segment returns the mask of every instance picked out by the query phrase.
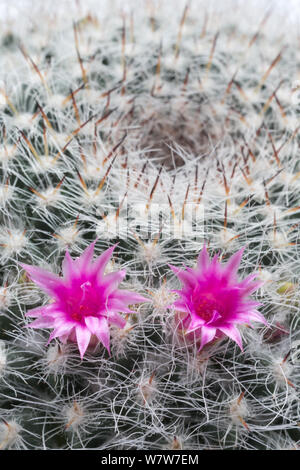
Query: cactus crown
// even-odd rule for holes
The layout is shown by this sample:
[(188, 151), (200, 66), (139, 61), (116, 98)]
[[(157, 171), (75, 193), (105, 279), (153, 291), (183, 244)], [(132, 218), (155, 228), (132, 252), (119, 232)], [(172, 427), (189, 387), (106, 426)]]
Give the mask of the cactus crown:
[[(36, 2), (29, 0), (19, 3), (4, 2), (0, 38), (0, 255), (1, 261), (0, 318), (0, 449), (79, 448), (116, 449), (265, 449), (296, 448), (299, 444), (299, 266), (298, 233), (300, 208), (299, 125), (297, 25), (278, 3), (258, 2), (178, 1), (175, 10), (171, 1), (101, 1), (68, 2)], [(204, 286), (202, 277), (209, 268), (206, 249), (214, 259), (210, 282)], [(237, 316), (218, 329), (228, 306)], [(33, 328), (28, 328), (27, 314), (39, 315)], [(93, 289), (103, 287), (101, 305)], [(201, 251), (202, 275), (196, 265)], [(90, 262), (93, 249), (99, 261)], [(49, 345), (48, 328), (54, 328)], [(72, 310), (65, 308), (70, 295)], [(62, 288), (58, 299), (53, 290)], [(251, 329), (247, 323), (259, 320)], [(219, 272), (228, 269), (226, 278)], [(206, 295), (213, 290), (213, 300)]]

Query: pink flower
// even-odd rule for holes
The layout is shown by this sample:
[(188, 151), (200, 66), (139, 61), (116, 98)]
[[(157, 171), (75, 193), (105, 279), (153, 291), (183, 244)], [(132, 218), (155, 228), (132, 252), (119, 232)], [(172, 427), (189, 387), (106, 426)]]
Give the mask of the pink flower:
[(240, 333), (236, 325), (256, 321), (267, 324), (265, 318), (255, 309), (260, 303), (250, 299), (249, 295), (261, 286), (262, 282), (254, 280), (258, 273), (251, 274), (240, 282), (236, 275), (243, 253), (244, 247), (236, 253), (222, 266), (216, 254), (211, 262), (205, 245), (199, 255), (196, 269), (188, 268), (183, 271), (174, 266), (170, 266), (183, 284), (182, 290), (176, 290), (180, 297), (172, 305), (178, 311), (184, 313), (182, 323), (187, 334), (195, 331), (196, 337), (201, 336), (200, 351), (208, 342), (225, 335), (234, 340), (242, 350), (242, 341)]
[(68, 340), (77, 341), (81, 359), (83, 357), (92, 337), (98, 339), (110, 353), (110, 336), (109, 325), (114, 324), (123, 329), (127, 321), (117, 312), (130, 313), (136, 313), (128, 308), (128, 304), (132, 304), (149, 301), (143, 297), (135, 293), (124, 290), (119, 290), (118, 286), (125, 276), (127, 271), (122, 270), (104, 275), (105, 268), (111, 257), (115, 246), (106, 250), (93, 262), (93, 254), (96, 241), (94, 242), (74, 261), (67, 250), (62, 265), (63, 278), (37, 267), (24, 264), (20, 264), (27, 272), (33, 281), (52, 297), (53, 301), (46, 305), (30, 310), (26, 316), (38, 318), (27, 326), (34, 328), (53, 328), (49, 342), (58, 336), (64, 343)]

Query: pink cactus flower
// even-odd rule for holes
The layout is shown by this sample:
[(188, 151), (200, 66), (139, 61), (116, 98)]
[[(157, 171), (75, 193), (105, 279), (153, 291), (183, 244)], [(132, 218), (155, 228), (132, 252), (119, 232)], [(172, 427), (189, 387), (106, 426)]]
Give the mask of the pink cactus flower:
[(218, 254), (210, 261), (205, 245), (199, 255), (196, 269), (188, 268), (184, 271), (174, 266), (170, 267), (183, 284), (182, 290), (174, 290), (180, 296), (170, 307), (183, 314), (182, 324), (186, 334), (194, 332), (197, 339), (201, 337), (200, 350), (208, 343), (215, 339), (226, 335), (237, 343), (242, 350), (242, 341), (240, 333), (236, 325), (241, 324), (249, 324), (253, 321), (261, 322), (267, 325), (265, 318), (256, 309), (260, 303), (250, 299), (249, 295), (261, 286), (262, 282), (254, 280), (258, 273), (252, 273), (242, 281), (238, 280), (236, 274), (243, 254), (244, 248), (236, 252), (223, 266), (218, 260)]
[(93, 262), (93, 256), (96, 240), (83, 252), (81, 256), (73, 260), (67, 250), (62, 265), (63, 278), (43, 269), (25, 264), (21, 264), (35, 283), (54, 299), (49, 304), (30, 310), (26, 316), (38, 318), (27, 326), (34, 328), (53, 328), (49, 341), (59, 336), (62, 342), (69, 340), (77, 343), (82, 359), (89, 345), (96, 337), (110, 353), (110, 334), (109, 327), (111, 323), (123, 329), (127, 321), (118, 313), (136, 313), (128, 308), (128, 304), (133, 304), (147, 301), (149, 300), (135, 293), (117, 289), (126, 274), (125, 270), (104, 274), (105, 268), (111, 257), (115, 246), (106, 250)]

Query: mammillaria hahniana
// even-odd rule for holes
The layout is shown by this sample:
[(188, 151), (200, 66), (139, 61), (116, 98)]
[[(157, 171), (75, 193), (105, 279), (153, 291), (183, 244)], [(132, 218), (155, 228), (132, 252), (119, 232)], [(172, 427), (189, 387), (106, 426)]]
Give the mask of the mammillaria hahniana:
[(63, 342), (69, 340), (77, 341), (81, 358), (82, 358), (91, 341), (92, 336), (96, 337), (105, 347), (110, 352), (110, 336), (109, 325), (114, 324), (123, 329), (127, 322), (118, 312), (129, 313), (136, 313), (128, 308), (128, 304), (133, 304), (147, 301), (147, 299), (135, 293), (118, 289), (118, 285), (126, 275), (126, 271), (122, 270), (106, 274), (104, 272), (114, 250), (114, 246), (108, 249), (93, 262), (92, 260), (95, 245), (94, 241), (84, 252), (81, 256), (73, 261), (68, 251), (66, 252), (62, 267), (63, 278), (59, 277), (38, 267), (21, 264), (32, 280), (50, 295), (53, 300), (45, 306), (35, 308), (26, 314), (31, 317), (38, 317), (35, 321), (27, 325), (33, 328), (54, 328), (49, 340), (59, 337)]
[(199, 256), (196, 269), (188, 268), (184, 271), (172, 266), (171, 267), (183, 284), (182, 290), (175, 291), (181, 297), (172, 304), (175, 309), (186, 314), (182, 319), (182, 326), (186, 330), (186, 334), (194, 332), (201, 337), (200, 350), (208, 343), (221, 336), (226, 335), (233, 340), (242, 348), (242, 340), (236, 324), (249, 324), (253, 321), (258, 321), (267, 324), (266, 319), (255, 309), (260, 303), (249, 299), (249, 295), (260, 287), (264, 282), (254, 280), (258, 273), (253, 273), (243, 280), (239, 282), (236, 275), (244, 248), (235, 253), (223, 267), (219, 262), (216, 254), (210, 263), (206, 247), (204, 246)]
[[(53, 449), (261, 449), (296, 448), (299, 444), (299, 284), (300, 268), (299, 239), (300, 203), (299, 52), (298, 2), (285, 1), (286, 13), (278, 1), (200, 0), (107, 0), (63, 1), (8, 0), (0, 4), (0, 264), (0, 448)], [(117, 245), (104, 277), (119, 279), (127, 271), (120, 287), (114, 286), (116, 296), (128, 291), (133, 304), (136, 293), (152, 301), (134, 305), (121, 301), (123, 309), (106, 317), (109, 330), (110, 356), (107, 351), (109, 334), (100, 329), (84, 353), (89, 338), (100, 318), (87, 315), (91, 330), (79, 333), (79, 352), (75, 329), (91, 310), (90, 289), (87, 277), (72, 290), (73, 331), (60, 329), (57, 333), (69, 332), (68, 339), (58, 337), (49, 342), (49, 330), (55, 315), (37, 328), (27, 328), (30, 310), (48, 308), (49, 298), (35, 281), (44, 280), (26, 273), (21, 264), (48, 272), (46, 285), (52, 278), (64, 283), (61, 271), (63, 262), (75, 269), (84, 250), (91, 254), (91, 245), (96, 238), (95, 257)], [(229, 260), (240, 260), (237, 278), (231, 285), (241, 286), (249, 276), (258, 275), (249, 283), (255, 290), (239, 299), (248, 311), (251, 300), (251, 318), (259, 320), (251, 329), (249, 314), (230, 331), (243, 348), (225, 336), (207, 342), (201, 349), (201, 319), (191, 324), (186, 312), (178, 312), (174, 303), (182, 300), (186, 291), (169, 266), (195, 279), (197, 258), (205, 243), (217, 269), (225, 270)], [(199, 290), (196, 298), (202, 318), (212, 325), (223, 312), (224, 294), (209, 299)], [(215, 329), (207, 331), (206, 340), (212, 338)]]

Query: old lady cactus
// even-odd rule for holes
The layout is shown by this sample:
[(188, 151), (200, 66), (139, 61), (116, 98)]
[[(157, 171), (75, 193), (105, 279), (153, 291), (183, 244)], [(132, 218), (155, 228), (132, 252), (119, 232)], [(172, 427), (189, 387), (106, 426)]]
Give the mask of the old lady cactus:
[(118, 313), (136, 313), (128, 308), (128, 304), (133, 304), (147, 301), (147, 299), (135, 293), (118, 289), (118, 285), (126, 275), (126, 271), (122, 270), (107, 274), (104, 273), (105, 268), (110, 259), (115, 247), (109, 248), (93, 262), (92, 260), (95, 244), (94, 241), (84, 252), (81, 256), (73, 260), (67, 250), (62, 267), (63, 277), (59, 277), (38, 267), (21, 264), (32, 280), (51, 296), (53, 300), (47, 305), (30, 310), (26, 315), (38, 318), (27, 326), (34, 328), (53, 328), (49, 341), (58, 337), (65, 343), (69, 338), (77, 341), (81, 358), (82, 358), (94, 334), (103, 345), (109, 351), (110, 336), (109, 325), (114, 324), (123, 329), (127, 321)]

